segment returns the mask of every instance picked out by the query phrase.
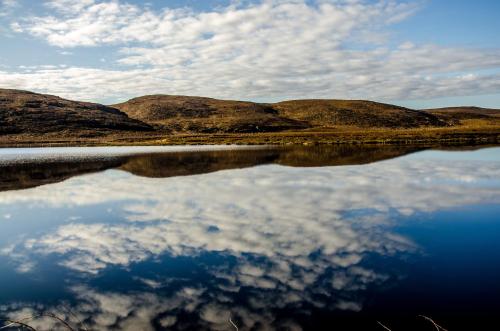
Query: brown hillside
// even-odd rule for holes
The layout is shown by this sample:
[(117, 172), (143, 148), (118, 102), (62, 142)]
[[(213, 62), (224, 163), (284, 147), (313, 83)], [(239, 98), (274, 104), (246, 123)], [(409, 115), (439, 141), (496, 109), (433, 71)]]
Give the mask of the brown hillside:
[(238, 101), (230, 101), (199, 97), (158, 95), (153, 95), (136, 98), (113, 106), (123, 111), (133, 118), (152, 124), (162, 125), (174, 131), (186, 131), (210, 133), (215, 132), (231, 132), (238, 133), (280, 131), (294, 129), (305, 129), (307, 125), (296, 120), (280, 117), (278, 113), (269, 105)]
[(428, 113), (391, 105), (367, 101), (315, 100), (306, 100), (288, 101), (272, 104), (263, 104), (248, 102), (219, 100), (207, 98), (182, 96), (155, 95), (137, 98), (113, 106), (123, 111), (133, 118), (152, 124), (159, 124), (180, 132), (254, 132), (279, 131), (340, 126), (395, 128), (411, 128), (425, 126), (442, 126), (447, 125), (435, 116)]
[(117, 109), (98, 104), (66, 100), (55, 96), (38, 94), (25, 91), (0, 89), (0, 134), (19, 133), (26, 133), (71, 132), (89, 130), (95, 131), (108, 130), (125, 130), (138, 131), (151, 130), (151, 126), (131, 118)]
[(500, 109), (492, 109), (476, 107), (449, 107), (445, 108), (428, 109), (424, 111), (438, 117), (442, 120), (445, 121), (451, 125), (458, 125), (473, 122), (473, 121), (491, 124), (500, 124)]
[(312, 127), (325, 126), (341, 126), (374, 127), (397, 128), (411, 128), (425, 126), (442, 126), (445, 124), (435, 116), (431, 114), (393, 105), (386, 104), (368, 101), (356, 100), (296, 100), (277, 103), (273, 105), (274, 109), (278, 110), (279, 114), (288, 118), (308, 122)]

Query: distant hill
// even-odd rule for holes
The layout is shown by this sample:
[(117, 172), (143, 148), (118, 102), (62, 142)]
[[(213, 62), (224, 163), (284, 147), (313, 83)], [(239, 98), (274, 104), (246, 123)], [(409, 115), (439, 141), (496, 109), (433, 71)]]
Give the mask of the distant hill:
[(479, 118), (496, 117), (500, 117), (500, 109), (493, 109), (477, 107), (470, 106), (464, 107), (451, 107), (430, 109), (426, 109), (425, 112), (433, 114), (442, 117), (446, 117), (446, 116), (450, 117), (465, 118)]
[(493, 109), (476, 107), (468, 106), (462, 107), (453, 107), (430, 109), (426, 109), (425, 112), (432, 114), (452, 125), (456, 125), (461, 123), (465, 120), (483, 120), (491, 122), (496, 122), (500, 121), (500, 109)]
[(183, 96), (151, 95), (132, 99), (124, 103), (113, 105), (133, 118), (152, 124), (165, 126), (174, 131), (207, 132), (262, 132), (307, 129), (322, 127), (351, 126), (364, 127), (399, 128), (410, 128), (426, 126), (443, 126), (447, 124), (432, 114), (391, 105), (367, 101), (317, 100), (306, 100), (288, 101), (271, 104), (264, 104), (249, 102), (220, 100), (208, 98)]
[(99, 104), (66, 100), (56, 96), (39, 94), (25, 91), (5, 89), (0, 89), (0, 134), (19, 133), (25, 133), (34, 134), (38, 133), (61, 132), (72, 133), (78, 131), (90, 130), (94, 132), (99, 131), (146, 131), (152, 129), (149, 125), (130, 118), (124, 113), (117, 109)]

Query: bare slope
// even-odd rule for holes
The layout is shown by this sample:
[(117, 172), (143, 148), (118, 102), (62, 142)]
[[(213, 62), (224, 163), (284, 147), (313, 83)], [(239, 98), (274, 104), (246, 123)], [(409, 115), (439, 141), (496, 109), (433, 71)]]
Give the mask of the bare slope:
[(445, 126), (445, 123), (432, 114), (391, 105), (367, 101), (317, 100), (304, 100), (288, 101), (272, 104), (263, 104), (248, 102), (219, 100), (207, 98), (182, 96), (155, 95), (136, 98), (113, 106), (123, 111), (133, 118), (153, 124), (163, 125), (175, 131), (186, 132), (248, 132), (277, 131), (344, 126), (394, 128), (412, 128), (426, 126)]
[(55, 132), (99, 131), (138, 131), (151, 130), (150, 126), (137, 120), (129, 118), (126, 114), (114, 108), (98, 104), (66, 100), (56, 96), (39, 94), (25, 91), (0, 89), (0, 134), (17, 133), (26, 133), (33, 134)]

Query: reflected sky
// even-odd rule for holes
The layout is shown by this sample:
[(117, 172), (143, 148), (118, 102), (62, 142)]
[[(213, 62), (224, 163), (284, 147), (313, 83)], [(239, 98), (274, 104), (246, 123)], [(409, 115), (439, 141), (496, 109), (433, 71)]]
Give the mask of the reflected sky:
[[(377, 328), (376, 320), (385, 319), (392, 326), (423, 323), (415, 316), (425, 313), (440, 318), (448, 327), (469, 317), (456, 314), (461, 310), (488, 315), (499, 308), (500, 289), (492, 279), (498, 278), (500, 226), (496, 216), (500, 210), (500, 148), (490, 148), (476, 151), (426, 151), (368, 164), (335, 166), (294, 167), (268, 162), (257, 166), (185, 176), (145, 177), (134, 175), (126, 166), (70, 177), (57, 183), (21, 190), (0, 192), (0, 315), (18, 318), (45, 311), (55, 312), (74, 324), (96, 330), (210, 329), (231, 331), (230, 317), (241, 330), (331, 330), (332, 325)], [(65, 329), (47, 317), (32, 322), (39, 329)], [(165, 167), (165, 162), (135, 162), (145, 167)], [(145, 173), (161, 174), (163, 169), (141, 169)]]

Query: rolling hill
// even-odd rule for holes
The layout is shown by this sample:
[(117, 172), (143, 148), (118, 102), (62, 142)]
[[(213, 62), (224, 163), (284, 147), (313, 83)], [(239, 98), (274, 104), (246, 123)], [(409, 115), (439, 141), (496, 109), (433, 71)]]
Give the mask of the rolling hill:
[(0, 146), (41, 145), (60, 145), (105, 144), (109, 145), (138, 144), (305, 144), (328, 143), (356, 143), (360, 142), (381, 143), (440, 142), (494, 143), (500, 140), (500, 110), (472, 107), (463, 107), (421, 110), (415, 110), (388, 104), (359, 100), (294, 100), (275, 103), (260, 103), (185, 96), (157, 95), (138, 97), (122, 103), (109, 106), (93, 103), (68, 100), (55, 96), (16, 90), (0, 89)]
[(39, 94), (25, 91), (4, 89), (0, 89), (0, 134), (41, 134), (50, 132), (72, 134), (85, 131), (95, 132), (106, 131), (147, 131), (152, 129), (149, 125), (129, 117), (117, 109), (99, 104), (66, 100), (56, 96)]
[(445, 124), (435, 116), (431, 114), (398, 106), (387, 104), (361, 100), (301, 100), (285, 101), (271, 105), (282, 116), (296, 120), (307, 122), (311, 127), (324, 126), (354, 126), (367, 128), (369, 127), (392, 128), (413, 128), (425, 126), (444, 126)]
[(391, 105), (367, 101), (319, 100), (304, 100), (288, 101), (270, 104), (236, 101), (229, 101), (198, 97), (159, 95), (151, 95), (132, 99), (124, 103), (113, 105), (133, 118), (152, 124), (162, 126), (176, 132), (198, 132), (209, 133), (218, 132), (233, 133), (266, 132), (307, 129), (322, 127), (353, 126), (364, 128), (413, 128), (425, 126), (446, 126), (444, 122), (432, 114)]

